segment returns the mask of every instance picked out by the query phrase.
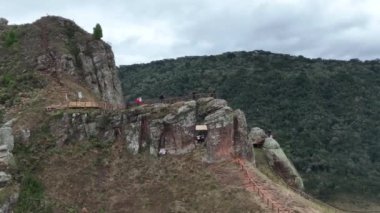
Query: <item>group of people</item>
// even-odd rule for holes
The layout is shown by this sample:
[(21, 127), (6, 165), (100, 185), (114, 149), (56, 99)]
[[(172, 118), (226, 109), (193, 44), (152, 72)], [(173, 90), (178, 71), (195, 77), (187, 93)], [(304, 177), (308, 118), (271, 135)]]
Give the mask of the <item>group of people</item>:
[[(143, 102), (142, 97), (139, 97), (134, 100), (135, 105), (136, 104), (139, 105), (143, 104)], [(198, 95), (198, 93), (196, 92), (192, 92), (192, 98), (193, 100), (197, 99)], [(159, 97), (159, 99), (161, 103), (164, 102), (165, 98), (165, 97), (162, 93)], [(209, 94), (210, 96), (211, 97), (216, 98), (216, 91), (214, 90)], [(126, 103), (127, 105), (131, 105), (131, 103)]]
[(196, 140), (198, 144), (200, 144), (204, 142), (205, 140), (205, 136), (202, 134), (200, 134), (196, 136)]

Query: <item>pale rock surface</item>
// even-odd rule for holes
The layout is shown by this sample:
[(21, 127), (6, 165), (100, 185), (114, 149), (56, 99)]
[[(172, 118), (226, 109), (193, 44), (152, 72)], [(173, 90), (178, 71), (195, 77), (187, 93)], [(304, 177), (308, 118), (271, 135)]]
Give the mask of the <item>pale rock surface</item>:
[[(122, 140), (127, 150), (134, 154), (144, 152), (148, 152), (154, 155), (158, 155), (160, 149), (164, 148), (167, 154), (175, 155), (184, 154), (192, 151), (196, 146), (195, 136), (196, 136), (195, 126), (198, 124), (204, 124), (208, 126), (208, 134), (205, 141), (207, 152), (206, 160), (210, 162), (218, 161), (235, 157), (242, 157), (251, 160), (253, 156), (252, 150), (248, 143), (247, 125), (244, 113), (240, 110), (233, 111), (224, 100), (209, 98), (208, 99), (184, 101), (171, 104), (154, 104), (138, 106), (125, 112), (68, 113), (66, 113), (59, 119), (50, 125), (52, 134), (56, 136), (57, 144), (61, 145), (83, 141), (88, 141), (94, 138), (103, 143), (111, 143), (116, 140)], [(200, 108), (202, 108), (202, 116), (198, 113)]]
[(8, 24), (8, 20), (4, 18), (0, 18), (0, 28), (2, 26), (6, 26)]
[(14, 164), (14, 159), (12, 153), (11, 153), (13, 149), (14, 145), (14, 137), (12, 129), (12, 125), (15, 120), (16, 122), (16, 119), (12, 119), (4, 124), (0, 129), (0, 165), (7, 167), (10, 165)]
[(266, 135), (264, 130), (258, 127), (253, 127), (250, 131), (249, 136), (248, 134), (249, 142), (252, 145), (258, 143), (264, 142), (267, 137), (267, 135)]
[(289, 184), (297, 187), (298, 189), (303, 190), (304, 188), (303, 182), (301, 177), (296, 169), (290, 160), (289, 160), (277, 141), (272, 138), (266, 138), (264, 143), (263, 145), (263, 149), (268, 160), (269, 165), (285, 179), (288, 183)]

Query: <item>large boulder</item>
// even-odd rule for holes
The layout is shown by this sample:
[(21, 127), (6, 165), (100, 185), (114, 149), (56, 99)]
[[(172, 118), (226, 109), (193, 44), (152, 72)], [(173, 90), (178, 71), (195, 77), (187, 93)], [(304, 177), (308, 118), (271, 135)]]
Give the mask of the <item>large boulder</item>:
[(296, 187), (301, 190), (305, 189), (304, 188), (303, 181), (301, 177), (296, 169), (290, 160), (289, 160), (277, 141), (272, 138), (266, 138), (264, 143), (263, 145), (263, 149), (268, 160), (269, 165), (289, 184)]
[(249, 136), (248, 134), (249, 142), (251, 145), (256, 144), (263, 143), (267, 137), (264, 130), (258, 127), (253, 127), (250, 131)]
[(172, 110), (174, 111), (163, 118), (163, 127), (164, 131), (162, 132), (160, 144), (164, 142), (166, 147), (168, 147), (167, 151), (171, 154), (182, 154), (187, 153), (195, 148), (194, 138), (195, 138), (196, 112), (196, 101), (188, 101), (177, 104), (173, 104), (176, 110)]
[(201, 98), (197, 100), (197, 110), (198, 118), (201, 120), (205, 118), (208, 115), (212, 114), (217, 111), (223, 108), (227, 107), (229, 108), (226, 101), (222, 99), (215, 99), (211, 97), (204, 97), (206, 98)]
[[(232, 157), (234, 153), (233, 144), (233, 112), (231, 108), (227, 106), (225, 106), (213, 112), (206, 108), (206, 112), (212, 112), (206, 115), (204, 122), (208, 127), (208, 133), (206, 138), (207, 154), (207, 161), (212, 162), (217, 161)], [(217, 107), (211, 107), (214, 109)]]
[(247, 125), (246, 118), (244, 112), (238, 109), (234, 111), (233, 131), (234, 149), (235, 154), (237, 157), (241, 157), (247, 159), (251, 161), (254, 161), (254, 156), (253, 147), (249, 142), (248, 138)]

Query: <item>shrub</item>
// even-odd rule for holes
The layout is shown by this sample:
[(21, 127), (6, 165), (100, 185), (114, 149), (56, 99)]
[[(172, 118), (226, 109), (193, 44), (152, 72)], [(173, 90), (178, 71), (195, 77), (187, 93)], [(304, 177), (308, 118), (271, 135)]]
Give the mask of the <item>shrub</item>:
[(26, 174), (23, 178), (21, 182), (21, 189), (20, 194), (17, 205), (15, 211), (16, 212), (52, 212), (51, 207), (45, 203), (44, 198), (44, 189), (42, 183), (36, 178), (32, 175), (28, 174)]
[(12, 30), (6, 33), (4, 38), (5, 44), (6, 47), (10, 47), (18, 41), (17, 35), (16, 35), (15, 31)]

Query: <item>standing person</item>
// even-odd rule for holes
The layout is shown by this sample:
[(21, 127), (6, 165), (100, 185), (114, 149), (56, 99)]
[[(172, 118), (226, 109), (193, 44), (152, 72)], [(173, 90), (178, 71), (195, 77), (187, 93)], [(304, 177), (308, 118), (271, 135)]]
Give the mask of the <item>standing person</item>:
[(164, 95), (162, 93), (159, 97), (161, 104), (164, 100)]
[(214, 89), (211, 94), (211, 97), (216, 98), (216, 91)]
[(195, 100), (196, 98), (196, 92), (192, 92), (192, 99)]
[(272, 133), (272, 131), (270, 130), (268, 130), (267, 135), (269, 138), (273, 138)]
[(135, 99), (135, 103), (139, 105), (143, 104), (142, 99), (143, 98), (139, 97)]
[(166, 135), (162, 134), (160, 137), (160, 139), (158, 149), (158, 157), (159, 157), (166, 154), (166, 150), (165, 146), (166, 142)]

